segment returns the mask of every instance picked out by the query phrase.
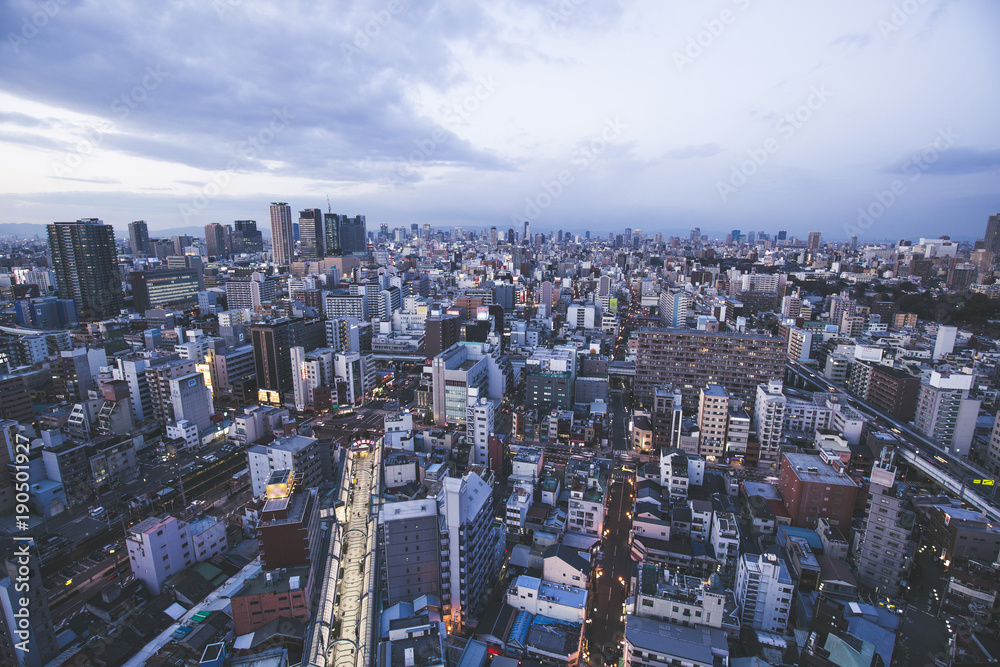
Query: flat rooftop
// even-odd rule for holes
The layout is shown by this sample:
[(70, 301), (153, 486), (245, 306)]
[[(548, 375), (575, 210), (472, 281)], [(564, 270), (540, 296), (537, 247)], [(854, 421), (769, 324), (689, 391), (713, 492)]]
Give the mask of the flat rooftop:
[(714, 664), (714, 655), (728, 655), (728, 646), (725, 632), (718, 629), (702, 627), (691, 628), (628, 615), (626, 619), (625, 635), (628, 642), (637, 648), (702, 664)]
[(854, 487), (857, 486), (853, 480), (844, 473), (838, 472), (831, 466), (816, 455), (791, 453), (783, 454), (791, 468), (791, 471), (803, 482)]

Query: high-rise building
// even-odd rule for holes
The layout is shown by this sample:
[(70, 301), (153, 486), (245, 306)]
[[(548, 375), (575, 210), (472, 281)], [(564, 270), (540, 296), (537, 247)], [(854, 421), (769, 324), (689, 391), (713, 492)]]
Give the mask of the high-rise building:
[(304, 259), (320, 259), (324, 257), (325, 235), (323, 214), (320, 209), (314, 208), (300, 211), (298, 223), (300, 232), (300, 253)]
[(766, 632), (783, 635), (786, 629), (795, 589), (795, 585), (783, 561), (773, 554), (768, 553), (760, 555), (746, 553), (738, 560), (735, 594), (743, 626)]
[(130, 222), (128, 225), (130, 241), (130, 246), (133, 254), (146, 255), (150, 255), (149, 244), (149, 240), (147, 224), (144, 220)]
[(821, 244), (822, 233), (818, 231), (810, 231), (808, 234), (807, 246), (807, 250), (811, 251), (818, 250)]
[(227, 228), (219, 223), (211, 223), (205, 226), (205, 233), (206, 251), (209, 257), (223, 258), (228, 255), (231, 236)]
[(293, 388), (295, 400), (296, 410), (302, 412), (306, 407), (314, 405), (313, 393), (316, 388), (324, 386), (335, 387), (334, 362), (335, 349), (329, 348), (320, 348), (306, 353), (302, 347), (295, 346), (290, 349), (293, 378)]
[[(454, 632), (468, 627), (468, 622), (482, 613), (489, 598), (488, 592), (495, 584), (499, 573), (503, 550), (503, 527), (494, 526), (492, 486), (477, 472), (469, 471), (461, 478), (448, 477), (444, 479), (438, 499), (439, 514), (443, 517), (447, 533), (447, 547), (443, 548), (449, 555), (442, 558), (448, 564), (447, 587), (443, 587), (442, 602), (448, 610), (445, 614), (449, 628)], [(450, 622), (447, 616), (450, 611)]]
[(686, 328), (688, 312), (691, 305), (691, 298), (689, 293), (683, 290), (671, 289), (664, 289), (660, 294), (659, 300), (660, 318), (661, 326), (672, 328)]
[(984, 239), (985, 239), (984, 248), (985, 250), (994, 254), (994, 257), (1000, 257), (1000, 212), (989, 217)]
[(291, 214), (291, 207), (285, 202), (273, 202), (270, 206), (270, 212), (272, 252), (274, 263), (280, 265), (289, 265), (294, 257), (294, 248), (293, 225)]
[(58, 222), (48, 225), (48, 242), (60, 298), (74, 299), (78, 318), (82, 321), (92, 321), (119, 315), (123, 304), (123, 292), (113, 227), (97, 219), (82, 219), (75, 222)]
[(339, 248), (342, 254), (367, 254), (366, 224), (364, 215), (360, 215), (352, 216), (340, 215), (339, 236)]
[(327, 213), (323, 215), (325, 240), (324, 243), (324, 250), (327, 256), (341, 255), (340, 228), (340, 214)]
[(968, 454), (973, 439), (981, 401), (970, 397), (974, 375), (959, 373), (949, 375), (933, 371), (930, 376), (922, 379), (918, 395), (913, 424), (915, 429), (939, 446), (944, 447), (947, 452), (963, 456)]
[(250, 336), (254, 354), (259, 401), (281, 404), (284, 394), (293, 392), (291, 354), (290, 349), (295, 346), (302, 346), (305, 352), (309, 352), (321, 346), (325, 340), (325, 329), (321, 321), (306, 321), (301, 318), (281, 318), (270, 322), (255, 324), (250, 327)]
[(859, 550), (858, 573), (858, 583), (871, 589), (877, 589), (880, 595), (894, 596), (899, 593), (902, 582), (906, 577), (914, 555), (915, 544), (912, 538), (917, 516), (909, 505), (907, 485), (896, 482), (896, 470), (885, 461), (873, 467), (870, 479), (869, 495), (866, 524)]
[(761, 334), (747, 334), (664, 328), (641, 328), (638, 333), (638, 350), (636, 363), (635, 398), (646, 406), (652, 404), (654, 387), (665, 385), (674, 385), (682, 390), (686, 405), (692, 408), (696, 406), (700, 389), (710, 383), (721, 384), (731, 396), (748, 402), (754, 399), (757, 385), (784, 376), (785, 340)]
[(263, 252), (263, 247), (262, 234), (257, 228), (256, 221), (252, 220), (236, 220), (234, 223), (234, 230), (231, 236), (232, 253), (237, 254), (242, 253), (251, 254)]
[(428, 359), (432, 359), (445, 350), (460, 341), (460, 319), (458, 315), (443, 313), (439, 316), (428, 316), (425, 321), (425, 354)]

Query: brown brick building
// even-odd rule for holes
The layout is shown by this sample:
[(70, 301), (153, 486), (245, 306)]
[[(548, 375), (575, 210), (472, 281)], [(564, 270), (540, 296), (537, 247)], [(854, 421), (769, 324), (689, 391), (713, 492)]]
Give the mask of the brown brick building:
[(828, 462), (818, 455), (784, 453), (782, 458), (779, 476), (778, 488), (794, 527), (814, 528), (818, 517), (829, 519), (830, 524), (846, 528), (850, 526), (858, 491), (857, 484), (845, 473), (838, 459)]

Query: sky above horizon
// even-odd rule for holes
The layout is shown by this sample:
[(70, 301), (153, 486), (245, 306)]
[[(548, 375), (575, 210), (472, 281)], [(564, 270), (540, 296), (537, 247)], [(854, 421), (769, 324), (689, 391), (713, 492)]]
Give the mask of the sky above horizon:
[(369, 224), (521, 228), (606, 234), (626, 228), (684, 235), (694, 226), (716, 235), (735, 229), (797, 234), (820, 229), (826, 239), (890, 240), (947, 234), (958, 239), (982, 238), (989, 215), (1000, 211), (1000, 40), (1000, 3), (983, 0), (846, 0), (836, 3), (746, 0), (613, 2), (593, 0), (324, 3), (221, 0), (146, 4), (111, 0), (7, 1), (0, 6), (3, 39), (0, 73), (0, 223), (37, 223), (97, 217), (123, 231), (130, 220), (145, 219), (151, 231), (252, 218), (267, 227), (269, 201), (287, 201), (295, 211), (313, 207), (366, 216)]

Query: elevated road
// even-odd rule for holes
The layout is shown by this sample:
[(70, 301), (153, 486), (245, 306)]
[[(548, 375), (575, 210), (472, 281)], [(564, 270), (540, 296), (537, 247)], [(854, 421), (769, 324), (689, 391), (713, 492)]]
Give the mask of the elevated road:
[(893, 434), (897, 443), (897, 455), (913, 467), (965, 502), (977, 508), (995, 521), (1000, 521), (1000, 510), (992, 494), (988, 496), (980, 491), (982, 487), (972, 482), (978, 479), (992, 479), (991, 475), (949, 452), (944, 448), (928, 439), (909, 425), (892, 417), (834, 385), (814, 369), (797, 361), (788, 360), (786, 366), (788, 373), (817, 388), (837, 397), (872, 421)]

